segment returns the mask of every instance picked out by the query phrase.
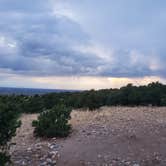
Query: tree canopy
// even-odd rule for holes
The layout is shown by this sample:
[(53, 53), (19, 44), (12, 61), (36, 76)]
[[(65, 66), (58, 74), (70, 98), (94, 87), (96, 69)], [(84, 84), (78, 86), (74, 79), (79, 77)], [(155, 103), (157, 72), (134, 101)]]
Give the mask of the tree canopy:
[(153, 82), (145, 86), (135, 86), (131, 84), (129, 84), (126, 86), (122, 87), (119, 89), (112, 89), (92, 90), (76, 92), (49, 93), (48, 94), (38, 95), (27, 96), (23, 95), (1, 95), (0, 97), (0, 101), (4, 102), (13, 103), (17, 106), (21, 113), (22, 112), (27, 112), (32, 113), (37, 112), (41, 112), (46, 109), (50, 109), (56, 105), (62, 102), (67, 106), (74, 108), (86, 108), (92, 110), (93, 110), (102, 106), (115, 106), (119, 105), (124, 106), (145, 106), (149, 105), (156, 106), (166, 106), (166, 85), (164, 85), (158, 82)]

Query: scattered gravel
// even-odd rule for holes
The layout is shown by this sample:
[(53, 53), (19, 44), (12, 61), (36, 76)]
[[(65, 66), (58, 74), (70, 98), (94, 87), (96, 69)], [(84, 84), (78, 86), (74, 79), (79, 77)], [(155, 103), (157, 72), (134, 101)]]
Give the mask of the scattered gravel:
[(22, 124), (21, 128), (18, 129), (16, 137), (12, 140), (12, 142), (16, 142), (16, 145), (11, 147), (10, 153), (12, 157), (12, 161), (14, 166), (55, 166), (59, 157), (60, 157), (59, 151), (60, 147), (57, 142), (56, 138), (49, 139), (45, 139), (35, 138), (33, 134), (33, 127), (31, 126), (31, 122), (35, 119), (37, 119), (37, 115), (29, 115), (24, 114), (21, 118)]
[(35, 138), (33, 134), (33, 128), (31, 125), (32, 120), (37, 119), (37, 115), (24, 114), (21, 118), (22, 122), (22, 126), (18, 129), (16, 137), (11, 141), (17, 144), (13, 145), (10, 151), (12, 157), (13, 165), (16, 166), (87, 166), (166, 166), (166, 107), (159, 108), (151, 107), (104, 107), (93, 112), (85, 111), (84, 112), (78, 111), (72, 111), (72, 118), (70, 122), (73, 128), (72, 134), (68, 137), (64, 139), (47, 139)]

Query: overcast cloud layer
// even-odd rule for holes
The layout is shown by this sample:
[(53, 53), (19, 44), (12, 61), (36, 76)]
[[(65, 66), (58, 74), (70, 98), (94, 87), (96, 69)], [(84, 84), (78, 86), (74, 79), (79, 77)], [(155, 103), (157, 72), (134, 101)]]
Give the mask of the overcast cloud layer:
[(155, 1), (149, 0), (102, 0), (86, 0), (82, 1), (76, 0), (30, 0), (26, 1), (20, 0), (0, 0), (0, 70), (9, 73), (27, 76), (97, 76), (116, 77), (124, 77), (131, 78), (136, 77), (153, 76), (166, 77), (166, 67), (165, 63), (166, 59), (166, 49), (165, 45), (166, 41), (165, 35), (166, 29), (166, 2), (162, 0)]

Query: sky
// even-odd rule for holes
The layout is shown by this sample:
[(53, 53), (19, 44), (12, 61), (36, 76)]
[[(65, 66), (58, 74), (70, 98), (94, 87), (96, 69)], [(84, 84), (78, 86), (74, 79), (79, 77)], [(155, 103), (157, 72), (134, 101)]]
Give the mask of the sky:
[(146, 84), (153, 81), (159, 81), (166, 84), (166, 67), (165, 63), (166, 59), (166, 49), (165, 45), (166, 41), (166, 1), (162, 0), (155, 1), (153, 0), (76, 0), (32, 0), (25, 1), (21, 0), (0, 0), (0, 86), (5, 87), (53, 88), (60, 89), (90, 89), (117, 88), (125, 85), (131, 83), (138, 85)]

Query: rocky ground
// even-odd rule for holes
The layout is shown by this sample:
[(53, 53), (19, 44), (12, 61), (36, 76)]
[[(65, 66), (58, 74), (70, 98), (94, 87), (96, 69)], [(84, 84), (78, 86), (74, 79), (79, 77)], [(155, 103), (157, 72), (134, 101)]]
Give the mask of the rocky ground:
[(50, 139), (49, 140), (47, 139), (35, 138), (33, 134), (33, 128), (31, 124), (34, 119), (37, 119), (38, 114), (29, 115), (31, 114), (23, 114), (21, 118), (22, 123), (21, 128), (18, 129), (16, 137), (12, 140), (12, 142), (17, 144), (13, 145), (10, 151), (12, 157), (13, 165), (16, 166), (44, 166), (48, 165), (52, 166), (56, 165), (56, 162), (59, 157), (59, 153), (58, 152), (59, 146), (56, 142), (56, 138)]
[(72, 118), (70, 122), (72, 124), (73, 128), (72, 134), (66, 139), (45, 139), (35, 138), (33, 135), (33, 129), (31, 125), (32, 120), (36, 119), (38, 115), (22, 115), (21, 119), (22, 121), (22, 127), (17, 131), (17, 135), (13, 140), (16, 144), (11, 148), (12, 160), (15, 166), (21, 166), (25, 165), (38, 166), (54, 165), (63, 166), (166, 166), (166, 108), (142, 107), (104, 107), (93, 112), (85, 111), (72, 111)]

